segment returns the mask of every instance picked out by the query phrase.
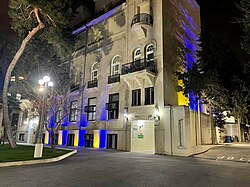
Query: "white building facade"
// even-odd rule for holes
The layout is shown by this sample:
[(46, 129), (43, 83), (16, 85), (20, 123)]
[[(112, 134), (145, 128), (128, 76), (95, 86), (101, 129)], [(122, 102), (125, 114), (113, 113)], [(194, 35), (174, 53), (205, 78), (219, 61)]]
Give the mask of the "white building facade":
[[(136, 152), (142, 152), (185, 156), (204, 150), (202, 144), (211, 144), (211, 130), (209, 124), (209, 117), (201, 113), (199, 104), (192, 102), (192, 96), (188, 100), (178, 88), (182, 85), (178, 81), (175, 73), (183, 62), (189, 66), (196, 58), (197, 42), (200, 31), (200, 13), (199, 7), (195, 0), (129, 0), (117, 1), (107, 0), (107, 4), (102, 15), (97, 16), (74, 30), (73, 34), (77, 37), (76, 49), (72, 56), (72, 63), (71, 72), (73, 84), (71, 93), (69, 94), (67, 104), (70, 109), (70, 114), (64, 119), (56, 136), (56, 142), (60, 145), (113, 149)], [(100, 12), (102, 0), (95, 1), (96, 12)], [(46, 131), (45, 144), (50, 142), (49, 133)]]

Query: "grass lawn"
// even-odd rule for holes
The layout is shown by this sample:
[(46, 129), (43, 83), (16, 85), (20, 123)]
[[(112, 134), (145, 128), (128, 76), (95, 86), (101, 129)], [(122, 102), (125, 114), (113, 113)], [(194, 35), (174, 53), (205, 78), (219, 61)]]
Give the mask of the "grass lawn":
[(4, 145), (0, 144), (0, 162), (5, 162), (20, 161), (31, 160), (42, 159), (46, 159), (56, 157), (64, 154), (69, 152), (71, 151), (66, 150), (56, 149), (56, 150), (53, 154), (53, 150), (49, 148), (44, 147), (43, 152), (43, 157), (41, 158), (33, 158), (34, 152), (34, 146), (31, 146), (17, 145), (17, 148), (13, 149), (7, 144)]

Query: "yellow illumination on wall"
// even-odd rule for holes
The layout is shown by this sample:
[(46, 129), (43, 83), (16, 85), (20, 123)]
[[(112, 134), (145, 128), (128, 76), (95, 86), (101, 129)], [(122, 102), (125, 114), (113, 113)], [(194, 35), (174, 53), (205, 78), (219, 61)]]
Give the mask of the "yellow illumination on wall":
[[(177, 92), (178, 101), (178, 105), (182, 105), (189, 106), (189, 99), (185, 96), (184, 95), (182, 91), (178, 91), (180, 92)], [(183, 87), (184, 85), (182, 81), (183, 80), (178, 80), (178, 86), (179, 86)]]
[(94, 143), (93, 147), (95, 148), (99, 148), (99, 130), (94, 130)]
[(62, 132), (64, 131), (59, 131), (58, 134), (58, 145), (62, 145)]
[(47, 130), (45, 133), (45, 139), (44, 143), (47, 144), (49, 144), (49, 132)]
[(78, 131), (74, 131), (74, 136), (75, 134), (74, 139), (74, 146), (78, 146), (79, 136), (79, 131), (77, 130)]

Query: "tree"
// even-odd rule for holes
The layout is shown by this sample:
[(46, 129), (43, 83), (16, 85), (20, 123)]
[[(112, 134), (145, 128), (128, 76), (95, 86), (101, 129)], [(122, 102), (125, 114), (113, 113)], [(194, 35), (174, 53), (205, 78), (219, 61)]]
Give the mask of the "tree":
[(241, 0), (241, 2), (239, 6), (238, 6), (241, 11), (242, 11), (243, 15), (243, 17), (240, 21), (243, 31), (242, 41), (242, 45), (243, 49), (245, 49), (248, 54), (250, 54), (250, 0)]
[[(177, 73), (180, 80), (182, 80), (184, 84), (183, 90), (186, 95), (192, 93), (210, 107), (210, 113), (217, 110), (226, 111), (230, 111), (230, 114), (239, 119), (246, 120), (249, 118), (250, 110), (250, 78), (246, 71), (246, 61), (236, 58), (233, 52), (228, 45), (221, 41), (218, 37), (202, 28), (200, 39), (200, 49), (198, 52), (198, 58), (196, 62), (193, 62), (192, 68), (184, 67), (188, 71)], [(211, 129), (215, 128), (212, 124)]]
[(69, 43), (71, 40), (71, 35), (69, 25), (70, 20), (74, 17), (74, 13), (72, 9), (74, 2), (73, 0), (60, 1), (58, 0), (53, 1), (27, 0), (9, 0), (9, 15), (12, 20), (12, 28), (18, 33), (20, 37), (24, 38), (21, 45), (19, 49), (16, 53), (7, 70), (4, 83), (3, 92), (3, 100), (4, 120), (4, 124), (9, 142), (12, 148), (16, 147), (15, 141), (11, 133), (11, 126), (9, 118), (8, 109), (8, 105), (7, 94), (10, 78), (13, 70), (24, 51), (28, 43), (32, 40), (35, 35), (39, 34), (39, 38), (42, 40), (47, 40), (49, 44), (53, 45), (57, 49), (60, 54), (62, 54), (69, 49)]

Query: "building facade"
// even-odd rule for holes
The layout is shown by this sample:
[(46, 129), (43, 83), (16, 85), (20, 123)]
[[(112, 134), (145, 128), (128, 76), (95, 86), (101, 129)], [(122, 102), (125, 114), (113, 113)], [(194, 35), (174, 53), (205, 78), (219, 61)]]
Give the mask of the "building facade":
[[(200, 31), (200, 15), (199, 7), (195, 0), (124, 0), (120, 1), (110, 0), (105, 1), (105, 7), (103, 7), (103, 0), (95, 0), (95, 15), (77, 28), (73, 32), (77, 40), (75, 45), (76, 49), (72, 56), (71, 76), (72, 80), (71, 92), (68, 96), (66, 105), (70, 112), (64, 119), (56, 135), (56, 142), (60, 145), (115, 149), (136, 152), (143, 152), (176, 155), (189, 155), (202, 150), (202, 143), (211, 143), (209, 117), (201, 112), (199, 103), (194, 102), (190, 93), (190, 98), (185, 98), (179, 88), (183, 85), (177, 80), (176, 71), (182, 68), (183, 63), (190, 67), (196, 58), (197, 42)], [(50, 141), (49, 133), (45, 131), (45, 142), (47, 145)], [(67, 112), (62, 110), (59, 115)]]

